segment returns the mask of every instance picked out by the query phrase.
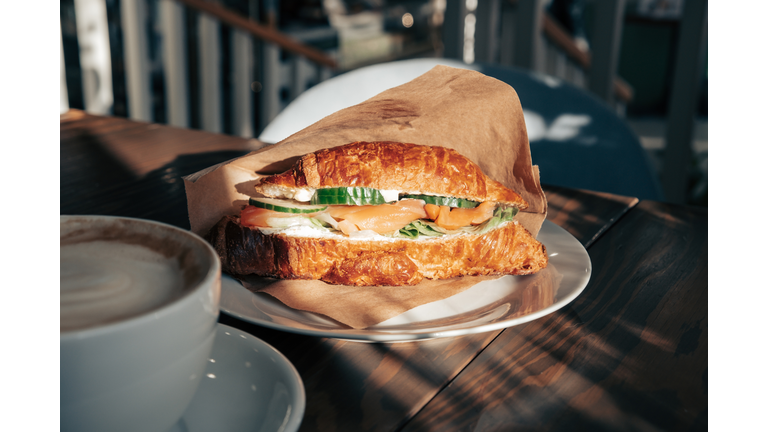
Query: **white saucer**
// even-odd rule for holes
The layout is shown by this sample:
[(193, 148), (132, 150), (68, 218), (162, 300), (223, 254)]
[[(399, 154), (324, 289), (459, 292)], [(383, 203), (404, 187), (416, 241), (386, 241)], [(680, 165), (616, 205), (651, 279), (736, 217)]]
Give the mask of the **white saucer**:
[(231, 327), (219, 324), (213, 348), (205, 374), (196, 394), (181, 420), (171, 431), (205, 432), (214, 431), (222, 432), (253, 431), (267, 432), (272, 431), (290, 432), (298, 430), (305, 411), (305, 392), (300, 376), (294, 367), (280, 352), (254, 336)]

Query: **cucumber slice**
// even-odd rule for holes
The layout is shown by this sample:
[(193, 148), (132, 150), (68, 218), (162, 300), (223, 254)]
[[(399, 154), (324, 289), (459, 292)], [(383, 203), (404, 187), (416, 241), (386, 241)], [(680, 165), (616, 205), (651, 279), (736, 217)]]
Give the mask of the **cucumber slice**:
[(401, 198), (417, 199), (422, 200), (427, 204), (460, 208), (476, 208), (480, 203), (478, 202), (460, 198), (426, 195), (406, 195)]
[(359, 187), (340, 187), (338, 188), (327, 188), (317, 189), (311, 200), (311, 204), (346, 205), (374, 205), (388, 203), (379, 190), (371, 188)]
[(249, 198), (249, 204), (261, 208), (285, 213), (302, 214), (313, 213), (327, 209), (327, 205), (309, 205), (286, 200), (266, 198)]

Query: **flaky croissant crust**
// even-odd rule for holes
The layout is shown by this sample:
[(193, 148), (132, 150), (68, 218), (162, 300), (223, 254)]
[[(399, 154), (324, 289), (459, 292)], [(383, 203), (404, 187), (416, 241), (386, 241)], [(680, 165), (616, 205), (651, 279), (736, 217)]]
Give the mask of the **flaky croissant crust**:
[(476, 164), (455, 150), (442, 147), (393, 142), (356, 142), (318, 151), (302, 156), (291, 169), (281, 174), (265, 177), (256, 187), (256, 191), (272, 197), (263, 187), (271, 185), (287, 188), (309, 187), (313, 188), (344, 187), (352, 186), (456, 197), (477, 201), (492, 201), (516, 206), (523, 210), (529, 205), (519, 194), (485, 175)]
[(221, 259), (223, 271), (233, 275), (254, 275), (287, 279), (316, 279), (335, 284), (366, 286), (384, 285), (395, 286), (416, 284), (425, 278), (442, 279), (468, 275), (522, 275), (535, 273), (547, 266), (548, 260), (545, 246), (539, 242), (521, 225), (512, 222), (482, 235), (467, 235), (427, 240), (370, 241), (324, 238), (294, 237), (281, 234), (266, 235), (258, 229), (240, 226), (238, 217), (227, 216), (214, 226), (207, 237)]

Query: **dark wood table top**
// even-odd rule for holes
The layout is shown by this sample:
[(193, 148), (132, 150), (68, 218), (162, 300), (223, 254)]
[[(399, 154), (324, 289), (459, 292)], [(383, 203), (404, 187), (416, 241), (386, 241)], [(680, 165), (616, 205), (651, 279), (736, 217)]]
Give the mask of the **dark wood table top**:
[[(592, 278), (583, 293), (567, 307), (529, 323), (486, 333), (405, 343), (365, 343), (292, 334), (253, 325), (222, 313), (219, 321), (247, 332), (277, 348), (293, 363), (301, 375), (308, 397), (301, 431), (355, 431), (660, 430), (707, 430), (708, 419), (707, 210), (587, 191), (545, 186), (549, 207), (548, 219), (566, 229), (587, 248), (593, 267)], [(60, 214), (95, 214), (129, 216), (157, 220), (188, 229), (186, 198), (181, 177), (262, 146), (258, 141), (109, 117), (96, 117), (74, 110), (61, 116), (60, 143), (61, 179)]]

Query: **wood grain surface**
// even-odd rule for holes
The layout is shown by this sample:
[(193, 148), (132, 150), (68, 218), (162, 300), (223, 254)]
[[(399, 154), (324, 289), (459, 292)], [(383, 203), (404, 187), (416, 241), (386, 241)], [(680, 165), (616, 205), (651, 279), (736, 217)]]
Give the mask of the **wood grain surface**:
[[(365, 343), (298, 335), (264, 328), (222, 314), (219, 321), (257, 336), (284, 353), (299, 371), (306, 389), (307, 405), (301, 431), (506, 430), (590, 429), (619, 430), (697, 429), (706, 419), (706, 212), (645, 202), (638, 205), (634, 198), (544, 186), (550, 205), (548, 219), (566, 229), (588, 248), (594, 266), (592, 282), (573, 305), (526, 325), (477, 335), (404, 343)], [(61, 214), (102, 214), (147, 218), (189, 228), (182, 177), (260, 147), (261, 143), (253, 140), (72, 112), (61, 120)]]
[(644, 202), (624, 216), (619, 227), (610, 228), (589, 250), (593, 265), (592, 279), (582, 295), (570, 306), (539, 320), (505, 330), (442, 392), (405, 426), (404, 431), (481, 430), (485, 431), (528, 430), (587, 430), (634, 431), (707, 430), (707, 350), (708, 330), (707, 307), (707, 210)]
[(582, 191), (554, 186), (544, 185), (543, 187), (548, 201), (547, 220), (565, 228), (587, 248), (619, 219), (639, 202), (637, 198), (590, 191)]

